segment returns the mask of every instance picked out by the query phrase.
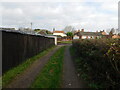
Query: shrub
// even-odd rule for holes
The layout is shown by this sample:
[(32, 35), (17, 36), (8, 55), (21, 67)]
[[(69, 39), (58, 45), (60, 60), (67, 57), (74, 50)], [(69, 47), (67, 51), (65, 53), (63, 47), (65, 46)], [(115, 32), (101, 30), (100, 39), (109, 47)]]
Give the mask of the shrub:
[[(99, 85), (103, 87), (114, 87), (112, 88), (117, 87), (119, 87), (120, 85), (120, 39), (94, 39), (90, 40), (86, 39), (84, 40), (74, 40), (73, 42), (73, 46), (71, 46), (75, 49), (76, 55), (77, 57), (81, 59), (80, 63), (82, 63), (82, 65), (84, 68), (85, 73), (87, 73), (89, 77), (89, 79), (92, 83), (96, 82)], [(78, 66), (76, 67), (79, 67), (79, 62), (77, 63)]]

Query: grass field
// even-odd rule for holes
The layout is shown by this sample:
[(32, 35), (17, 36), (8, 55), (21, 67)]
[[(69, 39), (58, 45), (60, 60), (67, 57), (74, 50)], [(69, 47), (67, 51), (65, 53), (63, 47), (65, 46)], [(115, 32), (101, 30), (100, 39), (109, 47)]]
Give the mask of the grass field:
[(63, 64), (64, 52), (65, 47), (61, 47), (50, 59), (49, 61), (44, 67), (35, 80), (32, 85), (31, 88), (60, 88), (61, 85), (62, 75)]
[(10, 83), (16, 76), (20, 74), (28, 68), (32, 63), (40, 58), (45, 55), (54, 48), (55, 48), (55, 46), (51, 48), (50, 48), (46, 50), (45, 50), (37, 55), (31, 58), (30, 58), (21, 64), (16, 67), (12, 69), (11, 69), (5, 73), (2, 77), (2, 86), (4, 87)]

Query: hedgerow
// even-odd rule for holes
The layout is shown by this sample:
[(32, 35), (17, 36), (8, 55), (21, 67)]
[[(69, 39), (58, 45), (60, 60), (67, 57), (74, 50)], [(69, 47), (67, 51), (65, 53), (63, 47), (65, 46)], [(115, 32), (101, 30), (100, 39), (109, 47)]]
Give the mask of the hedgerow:
[(94, 83), (99, 86), (97, 87), (112, 88), (120, 87), (120, 39), (88, 39), (82, 40), (82, 39), (80, 40), (74, 40), (73, 42), (72, 49), (73, 47), (77, 58), (80, 58), (75, 62), (77, 62), (76, 64), (79, 72), (81, 72), (81, 76), (83, 76), (82, 72), (88, 76), (87, 79), (88, 80), (90, 84), (88, 85), (93, 86), (93, 82)]

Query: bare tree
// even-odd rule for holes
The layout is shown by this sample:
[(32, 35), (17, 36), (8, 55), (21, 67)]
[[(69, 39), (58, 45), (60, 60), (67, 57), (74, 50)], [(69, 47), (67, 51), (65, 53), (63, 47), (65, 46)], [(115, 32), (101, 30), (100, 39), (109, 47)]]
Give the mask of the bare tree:
[(112, 29), (108, 29), (105, 31), (109, 34), (113, 34), (117, 31), (113, 28)]
[(115, 30), (116, 29), (112, 28), (109, 33), (109, 35), (113, 36), (112, 35), (114, 34)]
[(76, 29), (72, 26), (66, 26), (63, 30), (65, 33), (70, 32), (74, 32), (75, 30)]

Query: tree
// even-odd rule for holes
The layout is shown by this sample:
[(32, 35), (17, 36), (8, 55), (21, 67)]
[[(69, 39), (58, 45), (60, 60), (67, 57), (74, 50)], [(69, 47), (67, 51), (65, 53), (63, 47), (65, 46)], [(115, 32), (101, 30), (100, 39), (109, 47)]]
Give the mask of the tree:
[(71, 32), (67, 32), (66, 35), (72, 37), (73, 37), (73, 33)]
[(34, 29), (35, 32), (43, 32), (47, 34), (52, 34), (52, 32), (48, 30), (44, 29)]
[(39, 29), (34, 29), (34, 31), (38, 32), (39, 31), (41, 30)]
[(47, 34), (51, 34), (53, 33), (47, 30), (46, 31)]
[(76, 29), (72, 26), (66, 26), (63, 30), (65, 33), (70, 32), (74, 32), (75, 30)]
[(67, 32), (66, 34), (71, 40), (73, 37), (73, 33), (71, 32)]
[(111, 36), (114, 34), (115, 30), (116, 29), (112, 28), (109, 33), (110, 37)]

